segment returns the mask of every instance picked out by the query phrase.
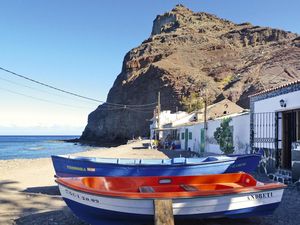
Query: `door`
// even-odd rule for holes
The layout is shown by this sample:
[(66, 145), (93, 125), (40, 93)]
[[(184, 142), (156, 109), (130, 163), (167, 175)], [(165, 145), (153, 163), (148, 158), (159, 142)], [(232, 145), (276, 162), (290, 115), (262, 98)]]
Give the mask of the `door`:
[(291, 144), (297, 140), (297, 131), (296, 126), (297, 128), (296, 117), (296, 112), (291, 111), (293, 112), (284, 112), (282, 115), (282, 128), (283, 126), (282, 135), (282, 148), (283, 146), (282, 155), (282, 167), (286, 169), (291, 169)]
[(188, 129), (185, 129), (185, 149), (187, 152), (188, 148), (188, 137), (189, 139), (188, 134)]
[(204, 128), (202, 128), (200, 134), (200, 153), (203, 153), (204, 152), (205, 144), (205, 132)]

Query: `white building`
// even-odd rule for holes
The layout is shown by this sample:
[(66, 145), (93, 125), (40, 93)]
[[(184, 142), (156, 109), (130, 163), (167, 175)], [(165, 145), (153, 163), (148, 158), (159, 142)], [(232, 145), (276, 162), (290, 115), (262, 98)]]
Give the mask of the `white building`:
[(206, 152), (219, 154), (223, 153), (214, 137), (214, 133), (221, 123), (223, 119), (228, 117), (232, 118), (230, 125), (232, 127), (234, 148), (236, 154), (248, 153), (250, 150), (249, 146), (250, 142), (250, 116), (249, 112), (242, 112), (228, 115), (207, 121), (207, 129), (205, 130), (203, 121), (182, 125), (177, 127), (177, 133), (180, 134), (179, 136), (181, 148), (182, 149), (193, 151), (201, 154), (202, 153)]
[[(226, 117), (231, 117), (232, 119), (231, 124), (233, 131), (233, 140), (235, 148), (235, 153), (244, 153), (249, 150), (250, 130), (250, 122), (249, 113), (242, 108), (227, 99), (225, 99), (217, 103), (207, 107), (207, 129), (204, 129), (204, 109), (189, 114), (181, 112), (177, 118), (169, 111), (165, 111), (161, 113), (161, 119), (160, 140), (171, 140), (176, 143), (176, 146), (181, 149), (193, 151), (200, 154), (204, 152), (208, 152), (222, 154), (218, 144), (214, 138), (214, 133), (222, 121)], [(156, 118), (153, 118), (153, 123), (150, 127), (152, 133), (157, 130), (157, 123)]]
[[(300, 140), (300, 80), (267, 90), (250, 96), (250, 109), (251, 113), (250, 120), (251, 147), (253, 151), (260, 149), (264, 150), (265, 154), (265, 170), (268, 171), (278, 168), (290, 169), (297, 166), (297, 163), (292, 164), (292, 144)], [(300, 163), (298, 163), (299, 170), (300, 172)]]
[(158, 126), (158, 116), (156, 116), (151, 119), (152, 123), (151, 125), (150, 123), (150, 138), (153, 139), (158, 135), (160, 140), (161, 139), (162, 139), (164, 135), (163, 134), (163, 128), (169, 127), (168, 124), (173, 124), (173, 123), (177, 124), (181, 124), (189, 122), (193, 120), (194, 119), (194, 115), (193, 114), (189, 114), (186, 112), (180, 111), (173, 113), (172, 114), (170, 110), (165, 110), (167, 111), (162, 111), (160, 114), (159, 120), (160, 126), (161, 129), (159, 131)]

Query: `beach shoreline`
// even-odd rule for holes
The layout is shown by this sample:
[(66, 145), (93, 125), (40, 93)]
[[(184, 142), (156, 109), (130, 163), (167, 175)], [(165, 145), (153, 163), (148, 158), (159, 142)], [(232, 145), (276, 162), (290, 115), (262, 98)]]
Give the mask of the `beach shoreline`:
[(106, 147), (117, 147), (122, 145), (126, 145), (126, 142), (122, 141), (118, 142), (112, 142), (90, 141), (83, 140), (79, 138), (74, 138), (76, 139), (70, 139), (62, 140), (63, 142), (70, 143), (77, 143), (83, 145), (85, 145), (98, 148), (99, 147), (105, 148)]

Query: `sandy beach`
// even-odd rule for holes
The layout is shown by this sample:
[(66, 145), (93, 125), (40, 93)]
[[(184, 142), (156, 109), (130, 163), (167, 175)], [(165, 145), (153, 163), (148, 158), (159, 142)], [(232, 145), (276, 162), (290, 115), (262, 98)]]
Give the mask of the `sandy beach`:
[[(5, 160), (0, 160), (0, 224), (3, 225), (11, 224), (24, 225), (34, 224), (39, 225), (43, 224), (52, 225), (81, 225), (85, 224), (74, 216), (69, 210), (59, 195), (57, 187), (54, 181), (54, 172), (50, 158), (43, 158), (41, 159), (27, 159)], [(209, 219), (186, 223), (190, 225), (195, 224), (221, 225), (230, 224), (238, 225), (257, 224), (261, 225), (266, 224), (282, 224), (296, 225), (300, 219), (298, 211), (300, 204), (300, 193), (295, 186), (291, 186), (285, 190), (285, 192), (282, 203), (273, 215), (263, 217), (231, 220), (232, 219)], [(170, 151), (159, 151), (151, 149), (147, 149), (142, 146), (147, 141), (140, 141), (133, 143), (117, 147), (104, 149), (95, 149), (86, 152), (76, 153), (78, 155), (86, 156), (126, 158), (134, 157), (141, 158), (167, 158), (181, 155), (185, 157), (184, 152)]]

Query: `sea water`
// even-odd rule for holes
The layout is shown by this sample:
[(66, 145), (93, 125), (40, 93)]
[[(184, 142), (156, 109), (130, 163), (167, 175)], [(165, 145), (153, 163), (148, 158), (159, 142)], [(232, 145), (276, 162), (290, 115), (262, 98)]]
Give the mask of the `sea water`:
[(79, 152), (86, 151), (92, 148), (92, 147), (75, 143), (66, 142), (62, 141), (72, 139), (79, 138), (79, 136), (0, 136), (0, 160), (16, 159), (29, 158), (42, 158), (49, 157), (52, 155), (65, 154), (69, 154)]

